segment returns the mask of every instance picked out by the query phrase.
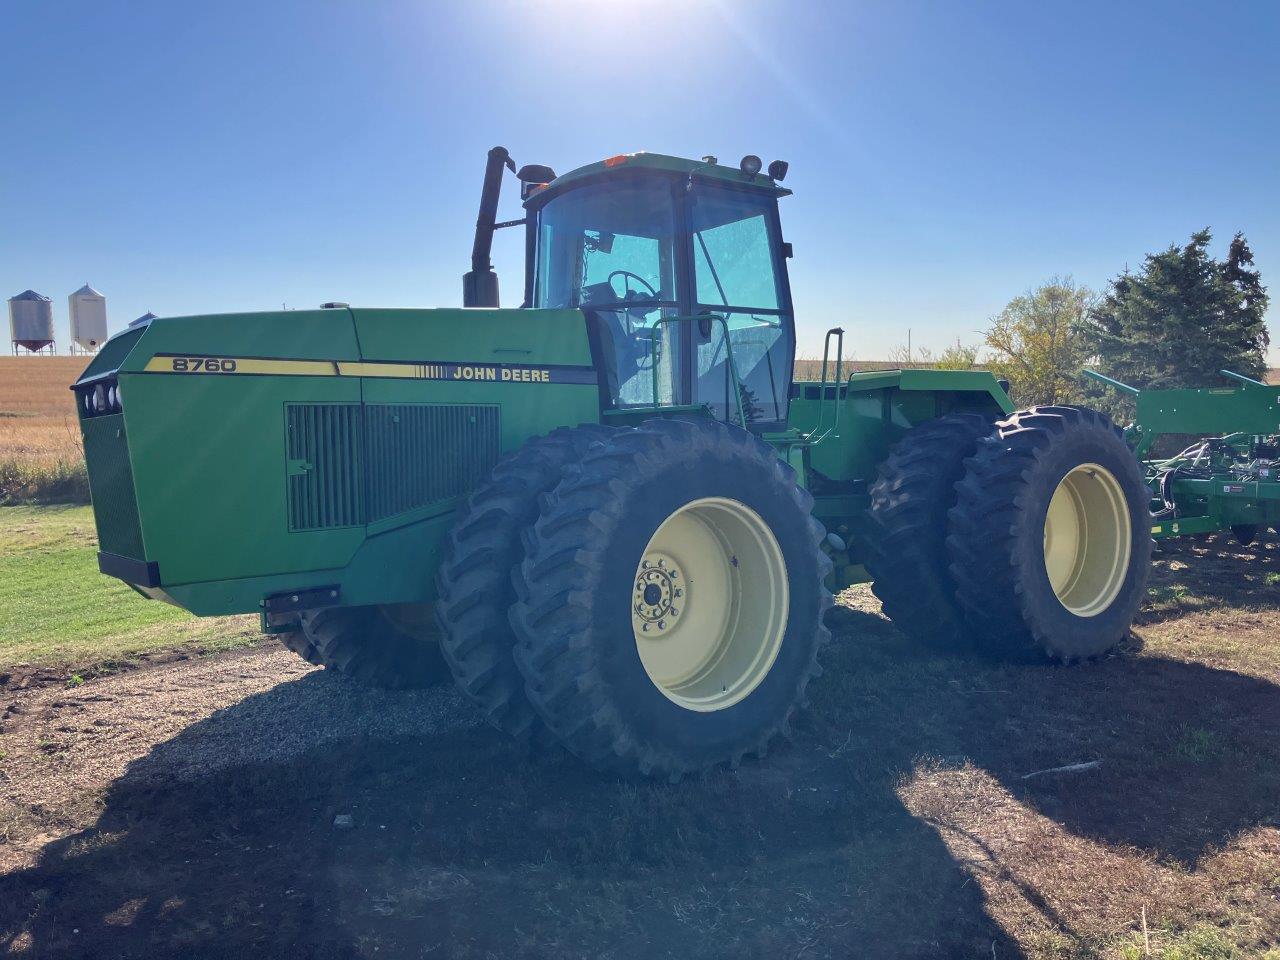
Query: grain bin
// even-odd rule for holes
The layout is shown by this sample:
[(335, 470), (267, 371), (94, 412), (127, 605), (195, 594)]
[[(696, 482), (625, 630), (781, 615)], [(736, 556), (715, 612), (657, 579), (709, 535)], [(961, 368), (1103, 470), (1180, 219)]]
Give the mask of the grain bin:
[(47, 297), (29, 289), (9, 299), (9, 307), (12, 349), (15, 355), (22, 351), (35, 354), (43, 352), (56, 353), (52, 301)]
[(95, 353), (107, 337), (107, 322), (105, 297), (86, 283), (85, 285), (69, 296), (70, 338), (70, 348), (72, 353)]

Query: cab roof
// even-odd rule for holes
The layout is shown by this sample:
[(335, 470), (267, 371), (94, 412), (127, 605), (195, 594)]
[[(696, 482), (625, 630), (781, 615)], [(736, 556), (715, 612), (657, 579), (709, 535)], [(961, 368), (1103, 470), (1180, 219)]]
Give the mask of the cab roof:
[(546, 186), (536, 190), (525, 202), (525, 207), (538, 206), (567, 189), (582, 182), (614, 174), (644, 171), (687, 176), (730, 183), (779, 197), (790, 195), (792, 191), (780, 186), (764, 172), (751, 176), (734, 166), (640, 151), (635, 153), (619, 155), (574, 169), (557, 177)]

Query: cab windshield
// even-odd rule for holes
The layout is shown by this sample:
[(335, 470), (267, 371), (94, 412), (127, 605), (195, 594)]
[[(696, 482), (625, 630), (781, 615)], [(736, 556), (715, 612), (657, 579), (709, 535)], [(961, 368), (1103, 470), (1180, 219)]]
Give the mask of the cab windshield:
[[(776, 210), (772, 197), (699, 181), (688, 191), (685, 181), (659, 176), (640, 176), (580, 186), (550, 200), (538, 214), (534, 267), (533, 306), (551, 308), (581, 308), (589, 315), (600, 344), (609, 394), (615, 407), (692, 403), (708, 405), (719, 418), (736, 419), (739, 408), (751, 423), (785, 420), (794, 338), (784, 285), (781, 281)], [(730, 352), (741, 386), (735, 398), (729, 363)], [(701, 314), (702, 320), (663, 323), (663, 318)]]

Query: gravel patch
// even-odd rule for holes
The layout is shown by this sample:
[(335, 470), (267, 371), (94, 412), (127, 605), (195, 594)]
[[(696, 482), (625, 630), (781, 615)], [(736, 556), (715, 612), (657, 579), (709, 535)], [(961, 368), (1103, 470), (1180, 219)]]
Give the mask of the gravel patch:
[(0, 805), (48, 811), (70, 806), (128, 773), (130, 784), (200, 780), (221, 769), (245, 765), (284, 762), (329, 742), (353, 738), (399, 739), (476, 726), (483, 722), (450, 686), (410, 692), (372, 691), (307, 664), (291, 652), (270, 645), (95, 679), (75, 688), (42, 687), (16, 692), (0, 706)]

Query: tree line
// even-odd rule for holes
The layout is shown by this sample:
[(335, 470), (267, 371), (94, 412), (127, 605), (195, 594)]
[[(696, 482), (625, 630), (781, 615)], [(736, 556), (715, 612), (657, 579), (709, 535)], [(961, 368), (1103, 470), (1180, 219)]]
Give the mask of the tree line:
[[(1101, 295), (1067, 277), (1055, 277), (1013, 300), (988, 323), (980, 346), (955, 345), (939, 352), (921, 350), (910, 359), (948, 369), (985, 368), (1008, 380), (1017, 404), (1086, 403), (1122, 416), (1126, 412), (1124, 399), (1080, 377), (1085, 366), (1141, 388), (1202, 387), (1220, 382), (1219, 370), (1229, 369), (1259, 380), (1264, 375), (1269, 338), (1264, 318), (1269, 300), (1245, 237), (1237, 232), (1221, 261), (1210, 255), (1211, 231), (1206, 229), (1194, 233), (1188, 242), (1146, 256), (1140, 270), (1120, 273)], [(906, 350), (898, 349), (893, 359), (903, 361)]]

